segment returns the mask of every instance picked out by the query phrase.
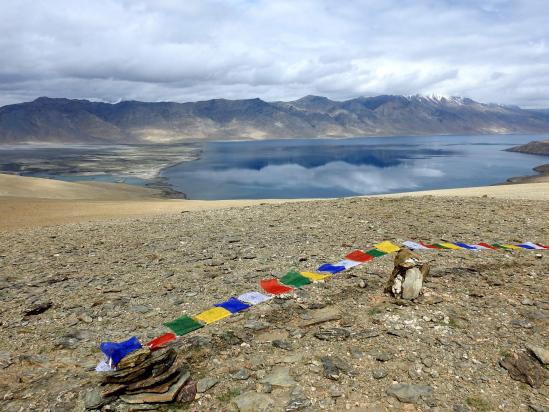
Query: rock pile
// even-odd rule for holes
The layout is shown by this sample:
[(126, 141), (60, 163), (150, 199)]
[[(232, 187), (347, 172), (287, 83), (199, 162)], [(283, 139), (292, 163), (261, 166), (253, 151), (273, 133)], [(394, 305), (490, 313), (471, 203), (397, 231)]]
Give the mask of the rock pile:
[(422, 288), (424, 279), (428, 276), (430, 268), (427, 263), (422, 262), (421, 257), (408, 249), (403, 248), (396, 255), (394, 261), (394, 268), (385, 289), (389, 293), (396, 297), (408, 300), (414, 299), (418, 297)]
[[(163, 349), (152, 352), (147, 348), (143, 348), (129, 354), (119, 362), (117, 370), (100, 374), (102, 387), (100, 392), (102, 404), (113, 402), (117, 397), (125, 403), (134, 404), (164, 403), (173, 402), (184, 403), (194, 400), (196, 393), (196, 384), (191, 379), (189, 368), (184, 358), (171, 348)], [(90, 409), (97, 407), (97, 402), (85, 405)]]

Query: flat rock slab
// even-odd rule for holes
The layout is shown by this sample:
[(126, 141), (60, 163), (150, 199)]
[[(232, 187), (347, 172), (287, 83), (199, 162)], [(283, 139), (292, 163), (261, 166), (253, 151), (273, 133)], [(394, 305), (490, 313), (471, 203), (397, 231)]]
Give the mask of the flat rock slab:
[(182, 357), (180, 357), (174, 361), (170, 368), (164, 372), (159, 374), (134, 383), (128, 386), (128, 391), (134, 391), (154, 386), (162, 383), (170, 379), (174, 376), (179, 374), (183, 368), (184, 360)]
[(240, 412), (269, 412), (273, 410), (274, 406), (274, 402), (272, 398), (265, 394), (254, 392), (247, 392), (240, 395), (233, 400), (237, 407)]
[(133, 404), (150, 403), (161, 403), (172, 402), (176, 397), (181, 389), (190, 378), (190, 374), (191, 373), (187, 372), (182, 374), (178, 381), (171, 386), (167, 392), (163, 393), (154, 393), (146, 392), (130, 395), (125, 395), (119, 396), (121, 400), (127, 403)]
[(545, 371), (538, 363), (525, 353), (511, 353), (500, 361), (500, 365), (508, 371), (511, 378), (518, 381), (526, 383), (535, 388), (540, 388), (543, 382)]
[(218, 379), (206, 377), (207, 378), (200, 379), (197, 383), (197, 392), (199, 393), (203, 393), (205, 392), (217, 384), (219, 381)]
[(345, 340), (349, 338), (351, 334), (347, 329), (339, 328), (333, 328), (329, 329), (322, 329), (313, 335), (318, 339), (326, 341), (341, 341)]
[(294, 386), (297, 382), (290, 376), (289, 372), (289, 368), (281, 366), (275, 366), (267, 376), (261, 380), (261, 383), (265, 383), (269, 384), (273, 386), (284, 387), (289, 387)]
[(324, 374), (326, 378), (334, 380), (339, 380), (342, 373), (350, 373), (351, 368), (345, 361), (340, 358), (336, 356), (325, 356), (320, 359), (323, 366)]
[(423, 385), (406, 384), (403, 383), (399, 384), (394, 384), (387, 390), (387, 394), (396, 398), (401, 402), (406, 403), (411, 403), (415, 404), (419, 402), (420, 398), (423, 396), (429, 396), (433, 393), (433, 389), (429, 386)]
[(120, 360), (117, 366), (118, 370), (135, 367), (145, 361), (150, 355), (150, 348), (145, 347), (130, 353)]
[(549, 350), (544, 348), (531, 345), (528, 345), (527, 348), (542, 364), (547, 365), (549, 364)]
[(162, 373), (171, 366), (176, 357), (176, 353), (172, 348), (167, 350), (161, 350), (153, 352), (151, 356), (142, 363), (131, 368), (123, 369), (112, 372), (105, 373), (103, 377), (104, 382), (109, 383), (129, 383), (134, 382), (151, 371), (152, 368), (159, 364), (163, 367), (156, 368), (156, 373)]
[(341, 313), (337, 308), (333, 307), (327, 307), (317, 310), (313, 310), (307, 313), (311, 316), (311, 318), (301, 323), (301, 327), (306, 327), (318, 324), (341, 319)]

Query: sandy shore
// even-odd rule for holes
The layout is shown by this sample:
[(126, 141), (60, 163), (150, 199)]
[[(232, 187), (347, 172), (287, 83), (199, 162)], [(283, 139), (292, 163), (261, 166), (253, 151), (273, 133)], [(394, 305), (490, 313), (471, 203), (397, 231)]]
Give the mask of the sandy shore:
[[(131, 218), (159, 215), (168, 215), (179, 214), (187, 211), (216, 209), (291, 202), (311, 201), (307, 199), (273, 200), (221, 200), (213, 201), (162, 199), (160, 191), (128, 185), (109, 183), (77, 183), (0, 174), (0, 230), (6, 230), (91, 221)], [(413, 192), (376, 196), (393, 198), (429, 196), (444, 197), (479, 197), (486, 196), (494, 198), (509, 199), (549, 200), (549, 182), (509, 185)]]

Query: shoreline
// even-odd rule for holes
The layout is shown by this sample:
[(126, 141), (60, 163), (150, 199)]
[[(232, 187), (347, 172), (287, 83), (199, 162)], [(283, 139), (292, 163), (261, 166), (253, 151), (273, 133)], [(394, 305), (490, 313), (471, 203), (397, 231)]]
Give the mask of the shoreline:
[(512, 177), (506, 180), (505, 184), (519, 184), (528, 183), (545, 182), (549, 182), (549, 164), (542, 164), (531, 169), (538, 174), (532, 175)]
[(151, 217), (182, 214), (188, 212), (221, 209), (241, 208), (283, 204), (313, 202), (317, 204), (347, 202), (356, 199), (383, 199), (398, 201), (403, 198), (420, 197), (426, 198), (441, 197), (518, 199), (536, 202), (549, 200), (549, 182), (528, 183), (410, 192), (368, 196), (356, 196), (345, 198), (321, 199), (259, 199), (237, 200), (201, 200), (167, 199), (160, 190), (115, 183), (76, 183), (0, 174), (0, 213), (3, 217), (0, 221), (0, 229), (5, 231), (99, 221), (121, 221)]

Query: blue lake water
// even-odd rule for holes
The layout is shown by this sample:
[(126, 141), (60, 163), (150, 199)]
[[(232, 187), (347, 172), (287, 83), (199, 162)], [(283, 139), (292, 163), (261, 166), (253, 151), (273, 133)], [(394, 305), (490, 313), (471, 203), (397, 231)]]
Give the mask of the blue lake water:
[(504, 182), (509, 177), (535, 174), (531, 168), (548, 162), (548, 157), (508, 152), (503, 149), (548, 137), (527, 135), (485, 135), (481, 136), (376, 137), (345, 139), (304, 139), (231, 142), (209, 142), (204, 144), (201, 158), (195, 161), (182, 163), (165, 170), (162, 174), (175, 189), (184, 193), (191, 199), (295, 198), (317, 198), (389, 193), (397, 192), (490, 185)]

